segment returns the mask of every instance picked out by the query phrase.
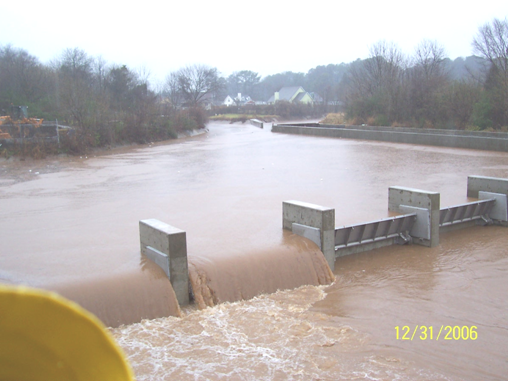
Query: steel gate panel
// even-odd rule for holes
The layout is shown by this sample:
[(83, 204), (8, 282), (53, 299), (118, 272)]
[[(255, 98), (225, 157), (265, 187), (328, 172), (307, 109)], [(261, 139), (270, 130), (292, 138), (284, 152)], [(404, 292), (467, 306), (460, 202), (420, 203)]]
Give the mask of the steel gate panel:
[(485, 200), (481, 200), (469, 203), (461, 204), (449, 207), (443, 208), (440, 211), (440, 226), (444, 226), (456, 224), (473, 220), (479, 219), (488, 214), (494, 205), (495, 201), (494, 199), (487, 199)]
[(336, 249), (358, 245), (397, 237), (403, 232), (410, 231), (416, 219), (416, 214), (414, 213), (392, 217), (366, 223), (341, 227), (335, 229), (335, 243)]

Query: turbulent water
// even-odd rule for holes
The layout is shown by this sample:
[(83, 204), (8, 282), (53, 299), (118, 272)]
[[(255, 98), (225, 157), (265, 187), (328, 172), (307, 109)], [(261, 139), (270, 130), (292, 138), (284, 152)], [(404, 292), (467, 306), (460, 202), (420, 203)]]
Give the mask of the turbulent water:
[[(334, 271), (336, 282), (329, 286), (330, 277), (314, 244), (282, 230), (282, 201), (292, 199), (336, 208), (336, 226), (386, 217), (388, 186), (397, 185), (441, 192), (441, 206), (465, 202), (467, 174), (508, 178), (508, 154), (502, 153), (273, 134), (252, 126), (211, 124), (209, 134), (172, 143), (125, 149), (116, 154), (35, 162), (0, 162), (0, 230), (2, 234), (0, 261), (0, 281), (55, 289), (86, 306), (113, 326), (151, 318), (111, 330), (128, 355), (139, 380), (163, 379), (216, 380), (338, 380), (428, 380), (503, 380), (508, 368), (508, 319), (506, 297), (508, 282), (507, 230), (500, 227), (478, 227), (442, 235), (439, 247), (394, 246), (338, 259)], [(186, 231), (191, 275), (204, 286), (201, 306), (223, 303), (200, 310), (195, 307), (182, 308), (182, 317), (155, 317), (179, 314), (165, 274), (139, 255), (138, 220), (154, 217)], [(441, 326), (477, 327), (477, 340), (435, 340)], [(434, 326), (434, 339), (420, 340), (397, 340), (395, 327)], [(274, 293), (277, 288), (294, 287), (305, 283), (313, 285)], [(229, 302), (265, 293), (252, 299)]]
[[(508, 242), (504, 227), (475, 228), (445, 234), (439, 247), (431, 249), (417, 246), (390, 247), (338, 259), (335, 270), (337, 282), (329, 287), (304, 286), (295, 290), (279, 292), (245, 301), (225, 304), (199, 311), (184, 309), (183, 318), (160, 318), (114, 329), (112, 333), (127, 353), (139, 380), (382, 380), (505, 380), (507, 366), (508, 318), (506, 303), (508, 260), (505, 248)], [(436, 339), (440, 325), (477, 327), (477, 340), (443, 340), (444, 335)], [(434, 339), (421, 340), (421, 330), (413, 340), (397, 340), (395, 326), (435, 326)]]

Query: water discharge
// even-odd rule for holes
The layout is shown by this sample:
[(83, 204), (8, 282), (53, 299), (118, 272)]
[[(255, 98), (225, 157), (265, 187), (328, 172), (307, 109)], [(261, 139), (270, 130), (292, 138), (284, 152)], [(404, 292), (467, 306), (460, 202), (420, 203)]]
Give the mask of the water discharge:
[[(113, 329), (114, 334), (129, 355), (139, 380), (160, 379), (204, 380), (211, 379), (283, 380), (290, 379), (462, 380), (503, 379), (507, 365), (508, 322), (505, 294), (508, 285), (507, 230), (498, 227), (474, 228), (442, 235), (440, 246), (431, 249), (417, 246), (390, 247), (338, 259), (334, 271), (336, 282), (324, 287), (332, 279), (315, 244), (282, 230), (281, 201), (294, 199), (336, 208), (336, 225), (359, 223), (387, 216), (387, 187), (397, 185), (441, 192), (441, 207), (466, 201), (466, 175), (508, 177), (508, 154), (502, 153), (282, 135), (249, 126), (216, 124), (203, 136), (91, 158), (52, 160), (40, 163), (0, 163), (0, 230), (2, 234), (0, 261), (0, 281), (55, 289), (81, 303), (112, 326), (150, 319)], [(182, 308), (182, 317), (160, 317), (180, 314), (163, 271), (139, 256), (138, 220), (154, 217), (186, 231), (191, 274), (200, 306), (224, 303), (202, 310)], [(478, 326), (477, 341), (395, 340), (395, 326)], [(226, 303), (267, 292), (271, 293), (243, 301)], [(310, 284), (293, 290), (273, 292), (279, 288), (294, 287)]]

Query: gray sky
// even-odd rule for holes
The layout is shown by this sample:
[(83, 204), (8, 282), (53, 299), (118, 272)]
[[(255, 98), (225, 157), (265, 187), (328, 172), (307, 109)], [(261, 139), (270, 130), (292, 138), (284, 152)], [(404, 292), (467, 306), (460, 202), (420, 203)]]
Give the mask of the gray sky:
[(503, 19), (508, 16), (508, 0), (462, 1), (348, 1), (318, 0), (300, 1), (272, 0), (240, 1), (214, 0), (160, 1), (146, 0), (137, 2), (96, 0), (78, 2), (47, 0), (28, 0), (21, 2), (0, 0), (0, 45), (12, 44), (47, 62), (59, 56), (65, 48), (79, 47), (92, 56), (102, 56), (108, 63), (123, 64), (134, 70), (144, 67), (151, 73), (150, 80), (156, 82), (163, 79), (168, 73), (188, 64), (200, 63), (216, 67), (224, 76), (240, 70), (252, 70), (264, 76), (284, 71), (305, 72), (318, 65), (347, 63), (359, 58), (366, 58), (370, 46), (380, 40), (395, 42), (404, 52), (410, 54), (422, 39), (436, 40), (445, 47), (448, 58), (472, 55), (471, 42), (479, 27), (495, 17)]

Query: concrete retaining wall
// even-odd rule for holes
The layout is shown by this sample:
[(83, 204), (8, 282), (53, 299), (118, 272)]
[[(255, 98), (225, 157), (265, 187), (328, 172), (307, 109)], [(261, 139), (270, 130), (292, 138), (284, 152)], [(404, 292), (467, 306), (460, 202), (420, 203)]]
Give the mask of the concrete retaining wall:
[(473, 149), (508, 152), (508, 133), (462, 131), (429, 129), (361, 126), (350, 126), (346, 128), (341, 125), (333, 127), (329, 125), (321, 125), (318, 127), (313, 125), (299, 124), (276, 124), (272, 126), (272, 132), (317, 136), (390, 142), (412, 144), (452, 147), (457, 148)]

